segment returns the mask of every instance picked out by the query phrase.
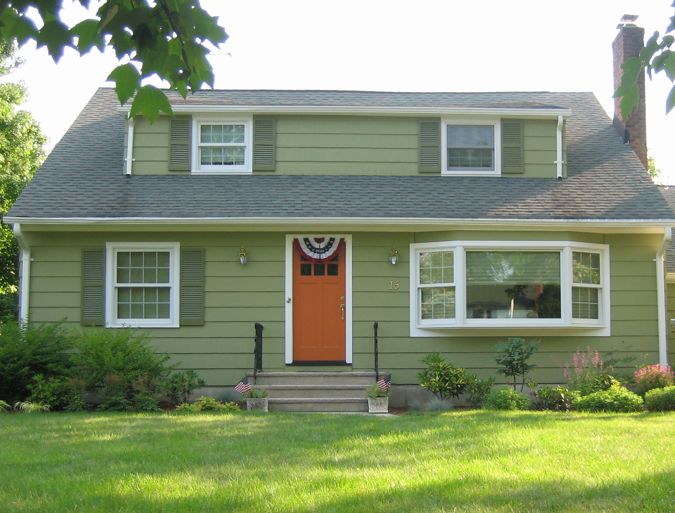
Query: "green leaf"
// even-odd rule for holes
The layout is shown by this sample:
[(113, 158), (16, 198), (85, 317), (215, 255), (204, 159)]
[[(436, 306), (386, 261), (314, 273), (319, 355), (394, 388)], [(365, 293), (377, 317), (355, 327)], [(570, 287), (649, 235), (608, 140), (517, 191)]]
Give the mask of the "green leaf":
[(36, 40), (39, 47), (46, 46), (49, 53), (56, 62), (61, 59), (65, 47), (72, 46), (72, 37), (68, 28), (65, 24), (58, 20), (52, 20), (45, 23), (39, 32)]
[(101, 34), (99, 31), (99, 24), (98, 20), (92, 19), (87, 19), (77, 24), (71, 29), (71, 33), (77, 38), (77, 49), (82, 54), (87, 52), (95, 46), (102, 50), (105, 43)]
[(116, 85), (115, 87), (118, 98), (121, 104), (125, 104), (134, 93), (140, 84), (140, 75), (137, 69), (130, 63), (129, 63), (116, 67), (110, 74), (107, 80), (114, 81)]
[(143, 115), (152, 123), (159, 117), (160, 111), (170, 115), (174, 114), (172, 110), (167, 97), (160, 89), (150, 85), (146, 85), (139, 88), (131, 106), (130, 117), (138, 115)]

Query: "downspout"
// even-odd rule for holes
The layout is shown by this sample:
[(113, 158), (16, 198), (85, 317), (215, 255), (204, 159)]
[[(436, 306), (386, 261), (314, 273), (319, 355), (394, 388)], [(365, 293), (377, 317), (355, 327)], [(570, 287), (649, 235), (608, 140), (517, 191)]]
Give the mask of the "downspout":
[(129, 117), (128, 123), (127, 146), (126, 152), (125, 167), (125, 176), (132, 176), (133, 155), (134, 133), (134, 119)]
[(20, 278), (19, 291), (20, 295), (19, 310), (19, 318), (21, 323), (26, 324), (29, 318), (29, 305), (30, 283), (30, 272), (31, 252), (21, 229), (21, 225), (17, 223), (13, 228), (14, 234), (20, 248)]
[(556, 138), (556, 166), (556, 173), (557, 179), (561, 180), (563, 177), (563, 148), (562, 133), (564, 120), (562, 115), (559, 115), (558, 118)]
[(667, 349), (666, 302), (665, 277), (664, 258), (666, 247), (672, 239), (672, 228), (667, 226), (664, 230), (663, 240), (656, 256), (657, 297), (658, 319), (659, 362), (662, 365), (668, 365)]

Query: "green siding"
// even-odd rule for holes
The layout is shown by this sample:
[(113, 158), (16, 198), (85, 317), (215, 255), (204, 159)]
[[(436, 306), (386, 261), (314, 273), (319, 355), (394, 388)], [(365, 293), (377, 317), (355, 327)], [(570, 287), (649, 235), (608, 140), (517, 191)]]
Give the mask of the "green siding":
[[(609, 244), (611, 261), (612, 333), (610, 337), (574, 336), (572, 330), (553, 336), (540, 332), (540, 350), (532, 360), (537, 365), (532, 378), (541, 383), (561, 382), (561, 367), (576, 349), (590, 347), (603, 351), (613, 351), (613, 357), (632, 356), (635, 364), (658, 361), (655, 265), (653, 261), (660, 241), (659, 236), (585, 234), (569, 232), (465, 232), (460, 230), (430, 233), (353, 233), (353, 370), (372, 369), (372, 323), (380, 322), (381, 368), (392, 371), (395, 384), (415, 383), (424, 355), (432, 351), (440, 352), (457, 365), (465, 366), (483, 376), (495, 375), (494, 344), (504, 336), (448, 336), (433, 338), (409, 338), (409, 243), (439, 240), (571, 240)], [(80, 326), (81, 278), (81, 249), (103, 244), (107, 241), (179, 241), (182, 246), (205, 248), (205, 325), (172, 329), (145, 329), (157, 351), (168, 352), (180, 368), (196, 368), (211, 386), (232, 386), (251, 368), (255, 321), (265, 325), (264, 364), (265, 370), (284, 370), (284, 305), (285, 235), (281, 233), (138, 233), (63, 233), (33, 234), (30, 301), (32, 320), (39, 322), (64, 321), (75, 327)], [(398, 248), (400, 259), (398, 265), (392, 267), (387, 260), (391, 248)], [(237, 262), (241, 245), (247, 249), (250, 261), (243, 267)], [(670, 287), (671, 313), (675, 302), (675, 287)], [(396, 291), (390, 287), (392, 281), (400, 286)]]
[[(414, 117), (352, 116), (299, 116), (288, 115), (276, 117), (276, 131), (275, 172), (279, 174), (305, 174), (320, 175), (333, 174), (356, 175), (415, 175), (419, 173), (419, 119)], [(161, 118), (152, 125), (140, 117), (135, 123), (134, 133), (133, 174), (169, 174), (169, 157), (170, 123), (168, 118)], [(524, 173), (512, 176), (554, 178), (556, 174), (556, 120), (524, 120)]]

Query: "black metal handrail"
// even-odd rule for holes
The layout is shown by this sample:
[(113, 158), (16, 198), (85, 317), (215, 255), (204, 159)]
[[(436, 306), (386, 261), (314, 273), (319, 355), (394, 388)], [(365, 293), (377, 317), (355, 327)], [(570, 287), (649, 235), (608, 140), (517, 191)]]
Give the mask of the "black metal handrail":
[(376, 376), (376, 382), (379, 381), (379, 351), (378, 342), (379, 344), (378, 337), (378, 322), (376, 321), (373, 325), (373, 330), (374, 352), (374, 369)]
[(255, 385), (257, 378), (257, 372), (263, 370), (262, 362), (263, 350), (263, 332), (264, 326), (260, 323), (255, 323), (255, 329), (254, 362), (254, 367), (253, 372)]

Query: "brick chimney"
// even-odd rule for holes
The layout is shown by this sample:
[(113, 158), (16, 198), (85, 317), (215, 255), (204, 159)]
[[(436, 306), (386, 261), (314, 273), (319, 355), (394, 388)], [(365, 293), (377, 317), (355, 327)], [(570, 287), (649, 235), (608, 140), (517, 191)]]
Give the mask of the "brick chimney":
[[(639, 101), (637, 106), (627, 119), (622, 116), (620, 106), (620, 98), (615, 98), (614, 118), (613, 123), (625, 143), (629, 143), (646, 169), (648, 165), (646, 131), (645, 77), (643, 70), (638, 78), (639, 94)], [(637, 57), (644, 44), (644, 29), (633, 24), (638, 17), (634, 15), (624, 15), (617, 27), (619, 31), (612, 45), (613, 53), (614, 79), (614, 91), (619, 87), (623, 73), (622, 65), (629, 57)]]

